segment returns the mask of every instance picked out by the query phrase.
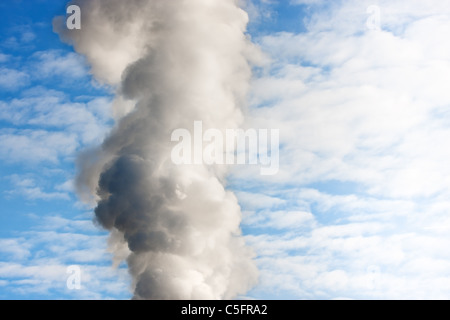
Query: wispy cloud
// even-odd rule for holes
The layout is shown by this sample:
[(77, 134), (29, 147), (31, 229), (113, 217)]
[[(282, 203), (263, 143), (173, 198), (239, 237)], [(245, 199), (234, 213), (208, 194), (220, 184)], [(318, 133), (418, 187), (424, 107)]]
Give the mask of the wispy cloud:
[(32, 49), (35, 47), (33, 42), (37, 37), (31, 25), (16, 25), (6, 30), (4, 37), (4, 40), (0, 42), (0, 46), (8, 50), (13, 50)]
[[(28, 85), (30, 78), (28, 74), (22, 71), (1, 67), (0, 70), (0, 89), (11, 91), (15, 91)], [(6, 59), (5, 55), (4, 57), (0, 56), (0, 58)]]
[(0, 53), (0, 63), (2, 63), (7, 62), (10, 58), (10, 56), (6, 54)]
[(88, 74), (86, 66), (81, 56), (71, 52), (67, 53), (55, 50), (48, 51), (42, 51), (34, 53), (31, 58), (33, 68), (35, 73), (35, 77), (64, 77), (68, 80), (73, 80), (79, 78), (84, 77)]
[(0, 158), (6, 162), (18, 162), (35, 163), (44, 162), (57, 163), (61, 157), (66, 157), (73, 154), (78, 145), (75, 134), (70, 135), (60, 132), (49, 132), (41, 130), (6, 130), (4, 129), (0, 131)]
[(13, 260), (22, 260), (28, 258), (31, 254), (29, 250), (30, 246), (25, 240), (24, 238), (13, 238), (11, 239), (0, 239), (0, 251), (2, 255), (8, 256)]
[(34, 297), (38, 299), (52, 298), (54, 294), (61, 295), (75, 299), (115, 299), (126, 294), (128, 290), (126, 282), (127, 278), (127, 272), (123, 269), (119, 269), (115, 270), (110, 267), (106, 267), (90, 265), (80, 265), (80, 277), (81, 285), (80, 290), (70, 290), (67, 286), (67, 280), (70, 274), (66, 273), (68, 265), (60, 264), (43, 259), (31, 265), (25, 265), (9, 262), (0, 262), (0, 276), (8, 288), (10, 295), (14, 295), (17, 299)]
[[(0, 278), (3, 286), (8, 286), (9, 293), (18, 298), (25, 298), (36, 297), (41, 299), (47, 297), (51, 298), (55, 294), (63, 294), (67, 297), (75, 299), (98, 299), (123, 298), (129, 296), (129, 277), (125, 268), (112, 268), (109, 262), (111, 258), (106, 249), (105, 235), (101, 235), (98, 230), (93, 230), (92, 222), (88, 220), (75, 220), (67, 219), (57, 216), (48, 216), (36, 224), (33, 231), (23, 231), (19, 238), (0, 239)], [(80, 276), (81, 286), (80, 290), (71, 290), (66, 286), (69, 275), (67, 267), (72, 265), (79, 266), (81, 272)]]
[[(447, 233), (450, 189), (449, 150), (444, 147), (450, 139), (448, 107), (450, 96), (446, 87), (450, 80), (450, 67), (448, 38), (450, 9), (437, 2), (407, 4), (403, 1), (378, 1), (382, 22), (378, 31), (367, 28), (369, 2), (345, 1), (313, 12), (307, 19), (307, 31), (297, 34), (284, 32), (263, 37), (258, 40), (264, 51), (270, 54), (272, 61), (264, 69), (263, 76), (254, 80), (252, 97), (252, 121), (260, 126), (279, 127), (283, 147), (280, 153), (280, 174), (268, 180), (253, 176), (251, 171), (237, 169), (233, 176), (233, 185), (247, 192), (238, 195), (247, 213), (243, 225), (253, 231), (246, 239), (256, 249), (261, 275), (260, 287), (253, 293), (259, 297), (261, 293), (273, 292), (275, 297), (322, 298), (444, 298), (450, 295), (447, 284), (449, 257), (445, 248), (450, 240)], [(267, 202), (258, 207), (255, 203), (267, 196), (285, 201), (284, 205)], [(346, 190), (339, 190), (343, 185), (352, 185)]]
[(36, 183), (33, 179), (17, 176), (19, 175), (12, 175), (10, 178), (11, 182), (14, 188), (6, 193), (10, 196), (19, 196), (26, 199), (33, 200), (43, 200), (47, 201), (54, 200), (70, 200), (69, 194), (61, 192), (46, 192), (41, 189)]
[(111, 102), (107, 97), (94, 97), (86, 102), (72, 102), (61, 92), (46, 89), (39, 87), (34, 87), (24, 92), (23, 97), (19, 97), (6, 101), (0, 101), (0, 119), (12, 125), (14, 129), (0, 129), (1, 152), (0, 158), (8, 162), (15, 161), (37, 163), (44, 161), (56, 163), (65, 157), (72, 156), (79, 146), (86, 145), (101, 141), (107, 132), (110, 111), (109, 110)]

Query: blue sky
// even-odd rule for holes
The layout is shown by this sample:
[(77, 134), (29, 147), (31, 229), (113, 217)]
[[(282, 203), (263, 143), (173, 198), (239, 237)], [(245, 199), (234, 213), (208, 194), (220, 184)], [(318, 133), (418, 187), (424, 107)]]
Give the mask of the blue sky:
[[(52, 18), (65, 13), (64, 2), (48, 1), (8, 1), (1, 4), (1, 54), (0, 115), (1, 156), (0, 239), (0, 299), (45, 299), (110, 298), (121, 299), (129, 297), (126, 271), (122, 269), (115, 270), (111, 268), (110, 256), (106, 252), (106, 233), (93, 225), (91, 212), (77, 200), (71, 184), (75, 174), (75, 161), (77, 152), (90, 145), (98, 143), (112, 123), (109, 110), (110, 96), (109, 89), (93, 82), (83, 58), (75, 54), (71, 48), (60, 41), (58, 35), (52, 31)], [(85, 291), (69, 290), (65, 284), (68, 276), (66, 268), (71, 265), (82, 265), (88, 282), (94, 281)], [(102, 281), (110, 281), (112, 285), (104, 285)], [(90, 275), (96, 279), (88, 280)]]
[[(258, 299), (386, 299), (450, 298), (450, 255), (447, 249), (450, 244), (450, 170), (448, 165), (450, 133), (450, 93), (450, 46), (447, 40), (450, 29), (450, 9), (441, 1), (339, 1), (331, 5), (321, 0), (261, 1), (248, 2), (246, 9), (250, 17), (249, 34), (265, 55), (253, 80), (249, 97), (250, 110), (247, 121), (256, 127), (281, 129), (280, 172), (275, 176), (260, 176), (255, 168), (233, 167), (228, 187), (236, 193), (243, 211), (242, 228), (248, 244), (254, 249), (260, 273), (259, 284), (246, 295)], [(65, 13), (64, 2), (31, 0), (1, 2), (0, 7), (0, 245), (0, 299), (128, 299), (131, 295), (130, 280), (124, 263), (113, 269), (111, 255), (107, 251), (107, 234), (92, 223), (92, 210), (78, 200), (73, 187), (78, 152), (100, 144), (112, 125), (112, 90), (93, 79), (86, 61), (52, 31), (52, 18)], [(66, 285), (70, 264), (81, 267), (81, 290), (69, 290)], [(373, 26), (367, 9), (373, 4), (380, 10), (380, 25)]]

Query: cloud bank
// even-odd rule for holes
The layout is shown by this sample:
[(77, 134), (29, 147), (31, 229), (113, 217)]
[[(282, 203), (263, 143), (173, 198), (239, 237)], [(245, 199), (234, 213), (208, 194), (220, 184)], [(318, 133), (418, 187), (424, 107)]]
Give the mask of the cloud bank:
[[(253, 171), (236, 168), (232, 185), (241, 190), (238, 194), (245, 212), (244, 225), (250, 243), (256, 248), (262, 281), (252, 295), (266, 298), (269, 291), (275, 297), (318, 299), (347, 298), (424, 299), (449, 297), (448, 282), (448, 221), (450, 186), (449, 155), (449, 113), (450, 97), (448, 87), (450, 66), (448, 41), (450, 8), (440, 1), (342, 1), (324, 6), (311, 2), (306, 15), (299, 18), (299, 28), (306, 26), (303, 32), (283, 32), (260, 37), (257, 41), (272, 60), (253, 83), (251, 100), (253, 120), (260, 127), (279, 127), (283, 148), (280, 152), (280, 174), (269, 180), (256, 179)], [(380, 28), (367, 28), (371, 13), (366, 9), (377, 4), (380, 14)]]

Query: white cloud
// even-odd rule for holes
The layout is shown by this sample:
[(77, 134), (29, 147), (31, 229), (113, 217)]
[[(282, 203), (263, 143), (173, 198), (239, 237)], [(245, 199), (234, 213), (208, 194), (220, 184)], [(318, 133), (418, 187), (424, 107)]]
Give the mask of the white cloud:
[(0, 253), (5, 254), (11, 257), (15, 260), (22, 260), (30, 256), (29, 245), (26, 243), (24, 238), (19, 238), (13, 239), (15, 238), (11, 239), (0, 239)]
[(323, 3), (323, 0), (291, 0), (290, 2), (291, 4), (306, 5), (315, 5)]
[(21, 190), (17, 190), (14, 192), (19, 193), (24, 197), (33, 200), (41, 199), (42, 200), (54, 200), (61, 199), (68, 200), (70, 199), (68, 195), (64, 193), (55, 192), (47, 193), (49, 192), (44, 192), (38, 187), (34, 187), (32, 188), (26, 188)]
[(20, 46), (20, 44), (16, 37), (12, 36), (3, 40), (1, 44), (2, 46), (8, 49), (18, 49)]
[(261, 208), (273, 207), (277, 205), (283, 205), (285, 202), (285, 200), (275, 197), (268, 195), (260, 194), (256, 194), (249, 192), (239, 191), (235, 193), (241, 200), (241, 205), (245, 206), (248, 210), (252, 209), (255, 210)]
[(41, 78), (59, 76), (63, 77), (68, 80), (75, 78), (80, 78), (87, 75), (87, 69), (82, 57), (81, 56), (71, 52), (67, 53), (55, 50), (51, 50), (49, 51), (43, 51), (34, 53), (32, 58), (38, 60), (33, 65), (34, 73), (37, 78)]
[(33, 41), (36, 37), (36, 36), (32, 31), (28, 30), (26, 31), (24, 31), (21, 35), (21, 42), (25, 43), (29, 43)]
[(0, 63), (2, 63), (7, 62), (10, 58), (10, 56), (6, 54), (0, 53)]
[[(98, 230), (94, 229), (91, 221), (85, 220), (66, 219), (59, 216), (47, 216), (45, 217), (30, 217), (39, 219), (32, 231), (20, 232), (20, 238), (0, 239), (0, 253), (2, 260), (0, 264), (0, 277), (2, 281), (1, 285), (7, 285), (10, 293), (27, 298), (35, 296), (41, 298), (59, 296), (76, 299), (108, 299), (127, 298), (131, 296), (129, 275), (125, 268), (114, 268), (110, 265), (111, 257), (106, 248), (106, 235), (100, 235)], [(69, 290), (66, 285), (69, 275), (67, 268), (72, 265), (78, 266), (80, 270), (81, 290)]]
[(93, 225), (92, 219), (88, 220), (80, 219), (70, 219), (59, 216), (51, 216), (47, 217), (33, 217), (37, 219), (35, 230), (48, 231), (60, 230), (61, 232), (72, 233), (78, 232), (87, 233), (94, 233), (98, 232), (98, 228)]
[[(257, 125), (280, 128), (285, 147), (281, 155), (282, 171), (280, 176), (290, 180), (294, 172), (299, 181), (312, 181), (334, 179), (360, 182), (369, 186), (370, 193), (403, 197), (431, 195), (448, 188), (448, 180), (441, 177), (450, 177), (450, 172), (445, 164), (450, 154), (443, 146), (450, 137), (447, 122), (442, 116), (443, 107), (450, 102), (450, 95), (445, 85), (450, 81), (450, 62), (434, 52), (445, 52), (448, 48), (447, 41), (425, 40), (423, 35), (435, 30), (431, 39), (445, 39), (449, 23), (440, 18), (436, 20), (426, 17), (425, 21), (409, 24), (401, 37), (385, 31), (351, 35), (347, 32), (341, 34), (334, 30), (322, 32), (320, 21), (310, 27), (312, 31), (296, 35), (284, 33), (263, 38), (261, 45), (279, 61), (271, 73), (255, 82), (253, 103), (267, 107), (253, 111), (258, 118)], [(313, 65), (304, 67), (292, 64), (294, 60)], [(384, 178), (387, 174), (392, 177), (388, 181)], [(436, 49), (428, 50), (429, 46)]]
[(404, 299), (445, 297), (450, 294), (447, 286), (438, 280), (447, 277), (449, 260), (445, 250), (450, 239), (437, 239), (432, 236), (424, 237), (417, 233), (385, 234), (367, 224), (362, 228), (358, 225), (346, 225), (341, 228), (331, 227), (320, 227), (309, 233), (304, 231), (302, 237), (294, 233), (287, 233), (283, 236), (277, 235), (248, 236), (247, 240), (256, 250), (259, 257), (257, 261), (261, 271), (261, 283), (254, 293), (256, 298), (269, 292), (277, 292), (282, 296), (287, 294), (291, 298), (314, 299), (320, 298), (329, 299), (344, 297), (359, 299), (366, 298)]
[(109, 126), (110, 116), (109, 108), (111, 103), (107, 97), (92, 97), (90, 101), (83, 103), (70, 102), (61, 92), (37, 88), (33, 88), (25, 92), (23, 98), (16, 98), (9, 101), (0, 101), (0, 119), (8, 122), (17, 127), (26, 126), (34, 129), (6, 129), (0, 130), (0, 141), (2, 141), (0, 158), (9, 161), (21, 161), (35, 163), (46, 161), (57, 163), (61, 158), (72, 156), (75, 150), (81, 146), (85, 146), (100, 142), (105, 136)]
[(70, 179), (61, 184), (56, 186), (56, 189), (60, 191), (63, 191), (75, 193), (75, 189), (74, 180), (72, 179)]
[[(252, 186), (252, 192), (238, 194), (245, 210), (244, 227), (253, 229), (247, 240), (256, 250), (262, 280), (252, 296), (262, 297), (269, 291), (276, 297), (316, 299), (350, 298), (429, 299), (450, 297), (448, 282), (450, 257), (447, 253), (449, 224), (450, 169), (448, 165), (449, 149), (445, 147), (450, 139), (450, 113), (446, 110), (449, 105), (450, 59), (448, 37), (450, 25), (450, 8), (441, 2), (377, 1), (381, 11), (381, 30), (368, 30), (366, 26), (368, 1), (347, 1), (316, 11), (307, 21), (307, 31), (299, 34), (281, 33), (260, 38), (261, 47), (272, 56), (272, 64), (265, 67), (264, 74), (253, 82), (251, 125), (260, 128), (279, 128), (282, 147), (280, 154), (280, 173), (273, 177), (256, 176), (254, 171), (247, 168), (237, 168), (233, 176), (233, 185)], [(278, 202), (262, 202), (261, 208), (253, 204), (267, 196), (284, 201), (281, 208)], [(353, 186), (348, 190), (338, 190), (344, 183)], [(333, 181), (338, 181), (341, 185), (334, 186)]]
[(45, 192), (38, 186), (34, 180), (16, 175), (11, 175), (10, 179), (13, 185), (14, 186), (12, 190), (5, 192), (9, 195), (14, 195), (19, 196), (26, 199), (35, 200), (43, 200), (47, 201), (56, 200), (69, 200), (70, 198), (67, 193), (59, 192)]
[[(29, 84), (29, 77), (27, 73), (20, 71), (3, 67), (1, 68), (0, 69), (0, 88), (13, 91), (17, 90)], [(6, 57), (2, 56), (0, 58), (5, 58)]]
[(27, 24), (21, 25), (19, 24), (8, 28), (8, 29), (5, 33), (5, 40), (2, 41), (2, 46), (7, 48), (16, 50), (19, 49), (30, 49), (34, 48), (33, 42), (36, 38), (36, 34), (32, 31), (34, 26)]
[(240, 6), (245, 9), (249, 17), (250, 22), (254, 23), (258, 22), (259, 23), (264, 23), (265, 21), (273, 19), (275, 13), (272, 7), (276, 0), (240, 0)]
[(24, 297), (28, 297), (34, 294), (42, 299), (46, 296), (51, 296), (52, 293), (63, 294), (67, 297), (73, 297), (73, 299), (112, 299), (129, 294), (127, 282), (128, 278), (126, 269), (113, 269), (109, 267), (101, 267), (89, 265), (79, 265), (81, 273), (80, 278), (81, 290), (70, 290), (67, 286), (67, 281), (70, 274), (66, 273), (69, 265), (61, 264), (45, 260), (41, 260), (29, 265), (24, 265), (11, 262), (0, 262), (0, 277), (6, 279), (9, 291)]
[(66, 157), (72, 155), (78, 146), (78, 143), (75, 135), (71, 134), (68, 135), (62, 132), (49, 132), (41, 130), (0, 130), (0, 159), (7, 162), (20, 162), (37, 163), (44, 162), (57, 163), (61, 157)]
[(264, 228), (284, 230), (295, 229), (302, 229), (306, 226), (310, 227), (310, 224), (315, 222), (312, 214), (308, 212), (296, 211), (265, 211), (261, 212), (248, 214), (244, 216), (243, 225), (252, 228)]

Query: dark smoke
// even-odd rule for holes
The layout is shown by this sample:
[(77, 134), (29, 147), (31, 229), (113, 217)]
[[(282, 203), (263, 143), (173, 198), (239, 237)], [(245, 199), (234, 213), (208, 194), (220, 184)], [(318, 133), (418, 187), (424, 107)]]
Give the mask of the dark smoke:
[(126, 258), (133, 280), (134, 299), (228, 299), (244, 293), (256, 282), (257, 270), (253, 263), (251, 252), (245, 245), (239, 229), (241, 214), (236, 197), (224, 188), (226, 168), (198, 165), (176, 166), (171, 160), (171, 133), (178, 128), (192, 129), (194, 121), (203, 121), (204, 126), (221, 130), (237, 128), (243, 119), (241, 108), (245, 99), (251, 72), (247, 57), (252, 48), (245, 35), (247, 16), (234, 0), (81, 0), (69, 2), (81, 7), (82, 13), (82, 30), (66, 30), (64, 18), (55, 18), (54, 27), (63, 40), (70, 42), (80, 54), (85, 55), (91, 65), (94, 76), (100, 81), (116, 88), (116, 98), (113, 106), (117, 124), (109, 136), (98, 149), (85, 152), (79, 159), (78, 189), (83, 200), (94, 202), (96, 221), (111, 232), (110, 247), (118, 260)]

